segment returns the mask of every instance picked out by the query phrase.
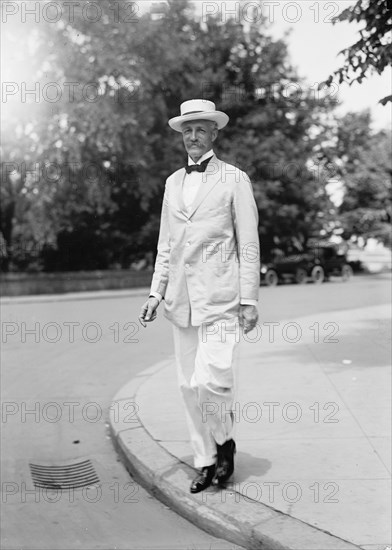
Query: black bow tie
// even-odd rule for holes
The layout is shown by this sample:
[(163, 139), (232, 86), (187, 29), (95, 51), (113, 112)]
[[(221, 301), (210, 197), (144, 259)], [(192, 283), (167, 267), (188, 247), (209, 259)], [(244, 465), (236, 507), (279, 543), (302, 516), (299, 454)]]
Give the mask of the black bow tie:
[(205, 172), (206, 169), (208, 164), (212, 157), (212, 156), (210, 157), (199, 164), (190, 165), (186, 165), (185, 167), (187, 174), (188, 174), (194, 171), (199, 172)]

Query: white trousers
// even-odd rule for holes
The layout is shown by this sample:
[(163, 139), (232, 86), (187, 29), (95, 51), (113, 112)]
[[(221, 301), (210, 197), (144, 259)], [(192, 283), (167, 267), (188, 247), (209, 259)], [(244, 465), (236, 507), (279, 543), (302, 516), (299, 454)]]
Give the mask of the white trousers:
[(236, 368), (238, 360), (238, 349), (240, 330), (237, 316), (232, 318), (197, 327), (191, 326), (184, 328), (173, 326), (175, 354), (180, 391), (184, 402), (191, 444), (194, 454), (194, 464), (196, 468), (213, 465), (216, 460), (216, 443), (221, 445), (233, 436), (234, 420), (233, 412), (235, 387)]

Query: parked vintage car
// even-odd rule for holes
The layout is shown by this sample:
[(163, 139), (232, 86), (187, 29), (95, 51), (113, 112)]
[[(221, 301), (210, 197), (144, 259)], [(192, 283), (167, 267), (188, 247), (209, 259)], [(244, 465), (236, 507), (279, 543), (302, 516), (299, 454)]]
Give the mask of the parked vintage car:
[(347, 260), (346, 249), (340, 245), (332, 243), (326, 243), (311, 247), (306, 252), (275, 258), (273, 262), (261, 264), (261, 281), (270, 286), (275, 286), (282, 282), (295, 282), (299, 284), (303, 284), (309, 281), (320, 284), (331, 276), (341, 276), (344, 281), (348, 281), (353, 275), (353, 271)]

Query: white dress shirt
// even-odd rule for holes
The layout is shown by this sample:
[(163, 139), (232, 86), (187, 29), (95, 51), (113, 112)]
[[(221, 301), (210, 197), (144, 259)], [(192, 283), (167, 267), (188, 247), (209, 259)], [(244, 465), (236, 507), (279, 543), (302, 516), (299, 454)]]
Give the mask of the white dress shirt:
[[(186, 208), (188, 211), (190, 209), (199, 189), (203, 182), (203, 172), (194, 171), (190, 173), (186, 173), (183, 182), (183, 201)], [(206, 153), (195, 163), (189, 155), (188, 157), (188, 165), (201, 164), (205, 160), (213, 156), (215, 152), (211, 149)], [(240, 305), (250, 305), (257, 306), (257, 301), (250, 299), (240, 299)], [(158, 292), (153, 292), (149, 295), (157, 298), (161, 303), (162, 297)]]
[[(194, 171), (185, 175), (183, 183), (183, 200), (186, 208), (189, 210), (198, 191), (203, 182), (203, 173), (201, 172)], [(199, 165), (205, 160), (213, 156), (214, 153), (212, 149), (205, 153), (196, 163), (188, 155), (188, 166), (199, 164)]]

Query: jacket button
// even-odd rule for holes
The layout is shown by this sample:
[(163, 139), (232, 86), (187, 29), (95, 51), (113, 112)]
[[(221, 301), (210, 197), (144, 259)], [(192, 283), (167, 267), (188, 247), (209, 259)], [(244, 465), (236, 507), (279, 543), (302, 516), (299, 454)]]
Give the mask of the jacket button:
[(188, 241), (186, 244), (186, 246), (190, 246), (190, 242)]
[(189, 268), (191, 266), (188, 264), (189, 263), (185, 264), (185, 268)]

